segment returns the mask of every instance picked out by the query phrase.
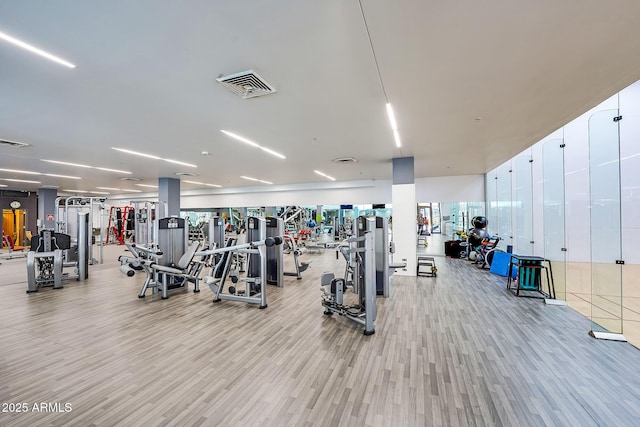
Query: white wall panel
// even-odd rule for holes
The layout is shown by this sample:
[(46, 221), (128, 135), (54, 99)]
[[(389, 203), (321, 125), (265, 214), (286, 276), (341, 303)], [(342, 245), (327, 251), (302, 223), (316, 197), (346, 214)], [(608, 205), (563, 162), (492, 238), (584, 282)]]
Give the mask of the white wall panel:
[(416, 178), (415, 182), (416, 188), (416, 200), (421, 203), (434, 202), (459, 202), (463, 201), (470, 202), (482, 202), (485, 200), (484, 189), (484, 175), (466, 175), (462, 176), (433, 177), (427, 178)]

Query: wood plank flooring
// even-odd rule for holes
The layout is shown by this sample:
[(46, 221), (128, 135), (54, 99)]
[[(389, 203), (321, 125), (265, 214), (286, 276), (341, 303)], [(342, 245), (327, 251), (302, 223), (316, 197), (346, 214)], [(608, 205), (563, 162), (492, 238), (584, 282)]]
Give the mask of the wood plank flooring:
[(505, 290), (505, 279), (480, 270), (467, 261), (437, 257), (438, 277), (395, 277), (391, 299), (379, 299), (375, 336), (365, 337), (358, 325), (338, 316), (324, 316), (320, 302), (319, 275), (327, 269), (341, 275), (345, 266), (332, 251), (304, 257), (312, 263), (301, 282), (287, 276), (284, 288), (268, 287), (268, 309), (229, 301), (212, 304), (213, 295), (205, 285), (200, 293), (177, 291), (164, 301), (158, 297), (137, 299), (143, 276), (127, 278), (118, 272), (116, 262), (118, 247), (108, 247), (111, 263), (91, 268), (89, 282), (66, 282), (63, 290), (45, 289), (35, 294), (26, 295), (26, 272), (22, 283), (15, 280), (25, 260), (13, 260), (0, 265), (0, 404), (27, 403), (71, 403), (71, 412), (0, 413), (0, 426), (284, 426), (541, 426), (640, 426), (640, 351), (628, 343), (598, 341), (588, 336), (589, 320), (567, 307), (545, 306), (540, 300), (515, 297)]

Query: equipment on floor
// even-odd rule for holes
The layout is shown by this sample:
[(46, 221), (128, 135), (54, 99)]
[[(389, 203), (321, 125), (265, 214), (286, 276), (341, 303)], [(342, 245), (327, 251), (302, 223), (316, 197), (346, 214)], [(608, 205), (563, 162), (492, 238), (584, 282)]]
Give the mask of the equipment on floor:
[(297, 280), (300, 280), (302, 277), (301, 273), (305, 271), (309, 267), (309, 263), (300, 262), (299, 258), (303, 251), (302, 249), (298, 248), (297, 244), (294, 238), (287, 234), (283, 235), (283, 253), (288, 254), (293, 254), (294, 260), (295, 272), (290, 272), (284, 271), (284, 276), (296, 276)]
[[(265, 218), (247, 217), (247, 238), (250, 243), (238, 244), (236, 238), (228, 238), (226, 247), (195, 253), (201, 256), (215, 256), (219, 254), (223, 255), (215, 265), (210, 275), (204, 278), (205, 282), (216, 296), (213, 302), (218, 302), (222, 300), (259, 304), (259, 308), (263, 309), (267, 307), (266, 293), (267, 273), (267, 249), (282, 244), (283, 240), (281, 236), (266, 237), (266, 223)], [(240, 276), (237, 269), (231, 269), (234, 258), (239, 259), (240, 254), (247, 254), (248, 262), (245, 276)], [(224, 292), (225, 283), (229, 276), (233, 284), (228, 287), (228, 292)], [(236, 284), (245, 282), (245, 289), (239, 289)]]
[(158, 234), (157, 227), (158, 223), (155, 218), (161, 218), (166, 210), (166, 202), (157, 202), (145, 200), (133, 200), (129, 202), (134, 209), (135, 213), (134, 217), (133, 238), (136, 244), (151, 248), (158, 248), (157, 236)]
[[(128, 245), (134, 259), (132, 264), (141, 266), (147, 272), (147, 277), (139, 294), (138, 298), (144, 298), (148, 289), (152, 288), (152, 294), (162, 292), (162, 299), (168, 299), (168, 290), (187, 289), (189, 282), (194, 283), (194, 292), (199, 292), (199, 275), (207, 262), (206, 258), (198, 260), (193, 259), (200, 246), (200, 242), (194, 241), (189, 245), (187, 241), (188, 235), (188, 226), (184, 218), (168, 217), (157, 220), (157, 232), (158, 248), (149, 248), (142, 246)], [(120, 262), (124, 264), (132, 260), (126, 257), (120, 257)], [(128, 275), (128, 270), (120, 268), (124, 272)]]
[[(396, 269), (405, 268), (406, 262), (396, 263), (392, 262), (392, 257), (395, 252), (395, 246), (390, 239), (389, 223), (387, 217), (375, 216), (375, 232), (375, 245), (376, 283), (376, 293), (386, 298), (390, 296), (392, 284), (392, 276)], [(357, 233), (358, 236), (363, 235), (358, 228)]]
[(107, 228), (107, 233), (106, 244), (112, 243), (116, 243), (123, 246), (128, 239), (133, 230), (135, 217), (135, 209), (131, 206), (112, 206), (109, 210), (109, 218)]
[[(72, 235), (72, 245), (76, 243), (75, 238), (78, 232), (79, 225), (76, 221), (78, 217), (77, 213), (88, 213), (90, 243), (88, 249), (89, 264), (103, 263), (103, 248), (105, 240), (105, 234), (104, 219), (106, 212), (105, 197), (93, 197), (71, 196), (69, 197), (59, 197), (55, 199), (55, 204), (57, 208), (55, 212), (55, 232)], [(99, 259), (95, 259), (93, 251), (93, 243), (97, 241), (99, 248)], [(99, 228), (94, 228), (94, 221), (97, 215), (99, 223)], [(94, 235), (99, 237), (94, 239)]]
[(224, 219), (220, 217), (214, 217), (209, 219), (208, 226), (207, 241), (205, 245), (208, 249), (212, 249), (219, 248), (224, 246), (225, 238), (225, 229)]
[(343, 304), (343, 295), (345, 288), (345, 282), (343, 278), (335, 278), (334, 274), (329, 272), (323, 273), (321, 277), (322, 303), (325, 315), (331, 315), (337, 313), (363, 326), (365, 335), (371, 335), (375, 333), (374, 323), (376, 318), (376, 284), (375, 279), (376, 275), (375, 260), (375, 218), (362, 216), (357, 218), (357, 224), (358, 236), (347, 239), (350, 247), (349, 252), (354, 254), (355, 260), (354, 289), (358, 295), (358, 304), (349, 306)]
[(416, 275), (418, 276), (437, 277), (437, 269), (434, 256), (418, 255), (417, 260), (417, 270)]
[[(499, 236), (487, 236), (483, 241), (480, 246), (474, 249), (475, 255), (475, 259), (472, 259), (475, 263), (480, 264), (480, 268), (490, 268), (493, 260), (494, 253), (497, 249), (497, 245), (501, 239)], [(469, 258), (471, 259), (471, 253)]]
[[(267, 271), (266, 278), (267, 284), (279, 287), (283, 287), (284, 283), (284, 270), (283, 245), (274, 245), (266, 248), (266, 267)], [(284, 235), (284, 223), (283, 219), (276, 217), (266, 217), (265, 221), (266, 231), (266, 237), (278, 237)]]
[[(555, 299), (556, 297), (552, 270), (551, 267), (551, 261), (542, 257), (518, 255), (513, 254), (510, 258), (509, 266), (509, 270), (517, 269), (517, 275), (514, 281), (511, 274), (507, 280), (507, 290), (517, 296), (534, 297), (548, 299)], [(547, 291), (545, 292), (542, 287), (543, 277), (546, 277)], [(546, 275), (541, 274), (544, 271)]]
[[(49, 229), (41, 230), (40, 234), (31, 238), (31, 249), (27, 255), (27, 293), (37, 292), (40, 287), (51, 286), (55, 289), (63, 289), (62, 280), (73, 279), (83, 281), (89, 278), (89, 249), (90, 245), (89, 224), (89, 213), (80, 211), (77, 215), (76, 246), (72, 246), (72, 238), (69, 234), (59, 233)], [(64, 273), (63, 268), (74, 267), (74, 274)]]
[(141, 270), (145, 271), (146, 275), (145, 283), (151, 283), (153, 276), (152, 264), (156, 263), (163, 254), (162, 252), (156, 249), (150, 248), (134, 243), (125, 243), (125, 244), (130, 255), (121, 255), (117, 260), (121, 262), (120, 271), (128, 277), (134, 276), (137, 270)]

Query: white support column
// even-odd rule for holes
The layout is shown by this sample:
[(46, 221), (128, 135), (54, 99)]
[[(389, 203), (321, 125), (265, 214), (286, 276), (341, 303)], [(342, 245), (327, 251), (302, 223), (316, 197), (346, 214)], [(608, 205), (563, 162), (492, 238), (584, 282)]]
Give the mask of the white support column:
[(417, 210), (414, 177), (414, 161), (413, 157), (393, 158), (393, 172), (392, 201), (393, 211), (392, 220), (393, 240), (395, 244), (395, 253), (393, 257), (394, 262), (406, 262), (406, 269), (397, 269), (395, 275), (416, 276), (416, 256), (417, 252), (416, 221)]

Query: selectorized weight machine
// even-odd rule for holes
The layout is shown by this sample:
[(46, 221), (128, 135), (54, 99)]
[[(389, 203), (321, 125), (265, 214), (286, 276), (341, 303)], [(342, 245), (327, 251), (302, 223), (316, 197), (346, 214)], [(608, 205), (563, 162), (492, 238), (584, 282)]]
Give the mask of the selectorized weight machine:
[[(257, 304), (261, 310), (267, 307), (266, 294), (267, 274), (267, 249), (280, 245), (283, 241), (281, 236), (266, 237), (266, 219), (250, 216), (247, 220), (247, 239), (250, 243), (238, 244), (236, 238), (229, 238), (226, 247), (199, 252), (195, 255), (216, 257), (221, 255), (210, 275), (204, 278), (205, 282), (216, 296), (213, 302), (224, 300)], [(245, 277), (238, 276), (238, 271), (230, 271), (233, 259), (238, 259), (246, 253), (248, 260)], [(228, 286), (228, 292), (224, 292), (225, 283), (229, 275), (234, 285)], [(237, 284), (242, 282), (246, 283), (244, 289), (238, 289)]]
[[(81, 281), (88, 279), (90, 238), (89, 229), (89, 212), (78, 212), (77, 217), (76, 239), (77, 244), (73, 247), (71, 236), (67, 234), (55, 232), (54, 230), (42, 230), (39, 235), (33, 237), (31, 241), (31, 249), (27, 255), (27, 293), (37, 292), (40, 287), (51, 286), (55, 289), (63, 289), (62, 280), (69, 279), (74, 279)], [(65, 267), (74, 267), (74, 275), (62, 272)]]
[[(389, 258), (393, 252), (393, 246), (389, 239), (387, 218), (367, 216), (361, 216), (356, 219), (355, 236), (346, 240), (348, 248), (342, 247), (338, 248), (348, 262), (344, 278), (336, 278), (333, 273), (323, 273), (321, 277), (322, 303), (326, 315), (337, 313), (364, 326), (364, 335), (371, 335), (375, 333), (374, 324), (377, 314), (376, 300), (377, 294), (386, 297), (390, 296), (391, 282), (391, 277), (396, 268), (405, 268), (407, 263), (392, 263)], [(344, 294), (348, 286), (352, 286), (354, 291), (358, 296), (358, 304), (348, 306), (344, 304)], [(351, 277), (353, 283), (348, 283)]]
[(334, 273), (323, 273), (321, 277), (322, 303), (325, 315), (339, 314), (363, 326), (365, 335), (371, 335), (375, 333), (376, 305), (376, 278), (375, 255), (375, 218), (362, 216), (357, 218), (357, 227), (358, 235), (346, 240), (349, 244), (349, 253), (355, 257), (354, 270), (354, 290), (358, 295), (358, 304), (349, 306), (344, 304), (343, 295), (346, 288), (345, 278), (335, 278)]

